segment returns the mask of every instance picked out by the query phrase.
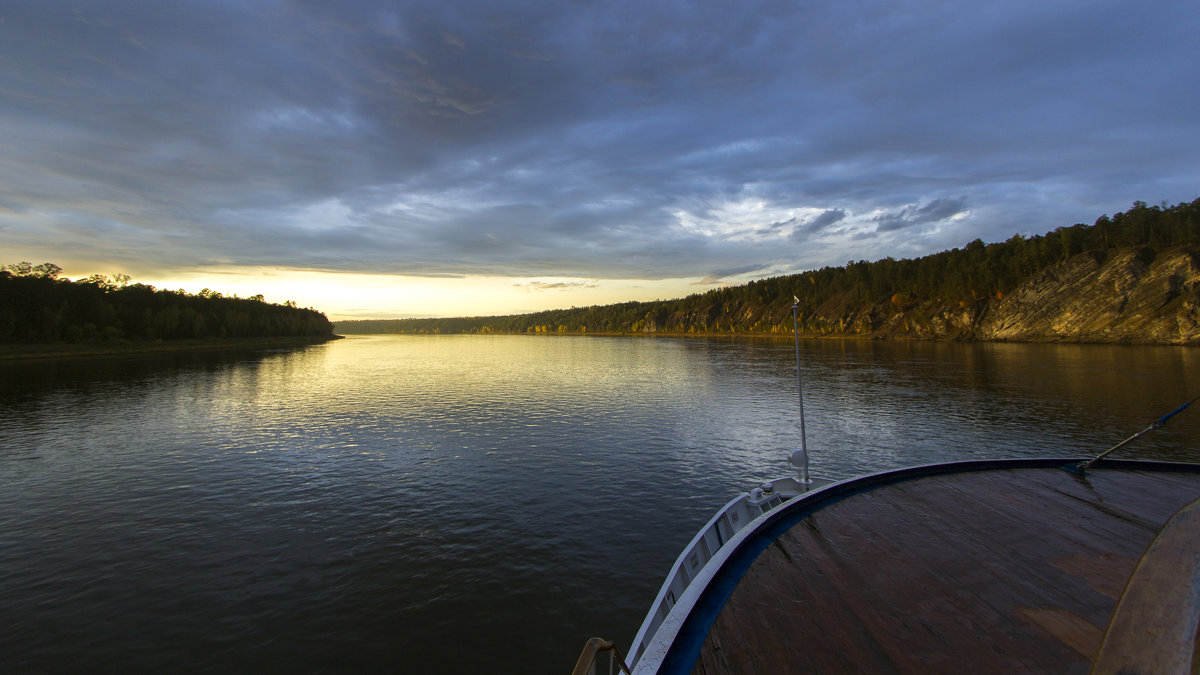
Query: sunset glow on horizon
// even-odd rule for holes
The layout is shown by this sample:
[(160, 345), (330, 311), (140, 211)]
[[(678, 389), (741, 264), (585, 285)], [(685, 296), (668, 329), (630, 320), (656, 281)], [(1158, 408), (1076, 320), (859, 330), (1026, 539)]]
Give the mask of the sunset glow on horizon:
[[(181, 290), (194, 294), (206, 289), (227, 296), (249, 297), (262, 294), (267, 302), (281, 304), (289, 301), (324, 312), (332, 320), (426, 318), (523, 314), (549, 309), (678, 298), (714, 287), (687, 280), (616, 280), (496, 277), (425, 278), (390, 275), (349, 274), (286, 270), (229, 268), (159, 277), (131, 277), (130, 282), (146, 284), (161, 290)], [(76, 271), (64, 268), (62, 277), (79, 280), (95, 274), (110, 276), (125, 272)]]

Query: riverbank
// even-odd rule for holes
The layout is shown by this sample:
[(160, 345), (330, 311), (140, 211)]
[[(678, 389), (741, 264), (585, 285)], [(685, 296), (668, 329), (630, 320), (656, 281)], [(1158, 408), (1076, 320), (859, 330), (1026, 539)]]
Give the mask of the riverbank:
[(114, 341), (94, 343), (16, 344), (0, 344), (0, 361), (12, 360), (105, 356), (205, 350), (290, 348), (322, 343), (343, 338), (339, 334), (326, 338), (287, 337), (267, 338), (238, 338), (177, 340), (146, 342), (142, 341)]
[[(1122, 337), (1107, 339), (1084, 339), (1072, 336), (1040, 336), (1013, 338), (982, 338), (960, 333), (946, 336), (915, 333), (898, 335), (882, 334), (867, 334), (852, 332), (802, 332), (798, 335), (801, 339), (814, 340), (881, 342), (933, 342), (987, 344), (1041, 344), (1134, 346), (1200, 347), (1200, 339), (1151, 341), (1140, 341)], [(435, 337), (453, 335), (496, 335), (554, 337), (618, 337), (641, 338), (690, 338), (787, 341), (794, 340), (794, 334), (789, 332), (711, 331), (643, 331), (634, 332), (604, 331), (585, 332), (581, 331), (539, 332), (523, 331), (496, 331), (453, 333), (442, 333), (422, 331), (355, 332), (345, 331), (348, 335), (397, 335)]]

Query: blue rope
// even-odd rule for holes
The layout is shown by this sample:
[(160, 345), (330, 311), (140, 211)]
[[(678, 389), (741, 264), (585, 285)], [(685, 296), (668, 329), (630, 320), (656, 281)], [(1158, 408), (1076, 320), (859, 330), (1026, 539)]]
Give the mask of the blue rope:
[(1153, 430), (1158, 429), (1165, 425), (1170, 418), (1182, 411), (1198, 400), (1200, 400), (1200, 396), (1197, 396), (1185, 403), (1175, 410), (1154, 421), (1151, 425), (1121, 442), (1092, 459), (1078, 464), (1073, 472), (1081, 475), (1085, 473), (1090, 466), (1102, 458), (1108, 455), (1146, 433)]
[(1198, 396), (1188, 401), (1172, 412), (1158, 419), (1155, 423), (1156, 428), (1163, 426), (1172, 417), (1187, 408), (1195, 401), (1200, 400), (1200, 396)]

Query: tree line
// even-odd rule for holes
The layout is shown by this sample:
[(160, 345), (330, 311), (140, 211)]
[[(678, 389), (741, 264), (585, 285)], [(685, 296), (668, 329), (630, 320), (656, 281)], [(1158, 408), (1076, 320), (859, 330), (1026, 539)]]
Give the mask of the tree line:
[(146, 341), (189, 339), (285, 337), (323, 338), (333, 336), (333, 327), (325, 315), (315, 310), (298, 308), (294, 303), (274, 304), (265, 302), (261, 295), (246, 298), (230, 297), (205, 289), (197, 294), (159, 289), (140, 283), (130, 283), (127, 275), (98, 275), (75, 281), (59, 277), (61, 268), (51, 263), (36, 265), (23, 262), (0, 267), (0, 343), (25, 344), (102, 342), (119, 340)]
[(1016, 235), (1004, 242), (986, 243), (978, 239), (958, 248), (914, 259), (861, 260), (797, 274), (765, 279), (672, 300), (633, 302), (505, 316), (351, 321), (337, 322), (337, 331), (347, 333), (391, 332), (421, 334), (475, 333), (789, 333), (792, 328), (791, 306), (795, 295), (801, 331), (818, 334), (845, 331), (838, 317), (864, 314), (862, 308), (871, 307), (875, 314), (910, 310), (921, 303), (959, 306), (1005, 296), (1041, 270), (1080, 254), (1135, 247), (1146, 261), (1166, 247), (1200, 244), (1200, 203), (1199, 199), (1171, 206), (1135, 202), (1129, 210), (1099, 217), (1093, 225), (1077, 224), (1034, 236)]

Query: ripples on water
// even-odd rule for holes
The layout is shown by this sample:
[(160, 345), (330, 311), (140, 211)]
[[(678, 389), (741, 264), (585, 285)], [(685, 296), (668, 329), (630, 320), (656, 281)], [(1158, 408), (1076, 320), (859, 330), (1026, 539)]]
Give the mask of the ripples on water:
[[(628, 642), (678, 550), (719, 505), (754, 482), (786, 473), (785, 451), (798, 444), (793, 346), (791, 342), (547, 337), (357, 337), (297, 351), (0, 364), (0, 617), (0, 670), (367, 671), (442, 672), (568, 672), (586, 638), (596, 634)], [(823, 341), (803, 343), (808, 437), (815, 471), (839, 476), (957, 458), (1095, 454), (1183, 402), (1196, 386), (1197, 351), (1188, 349), (1025, 345), (891, 344)], [(1200, 413), (1189, 411), (1136, 445), (1140, 456), (1194, 460)]]

